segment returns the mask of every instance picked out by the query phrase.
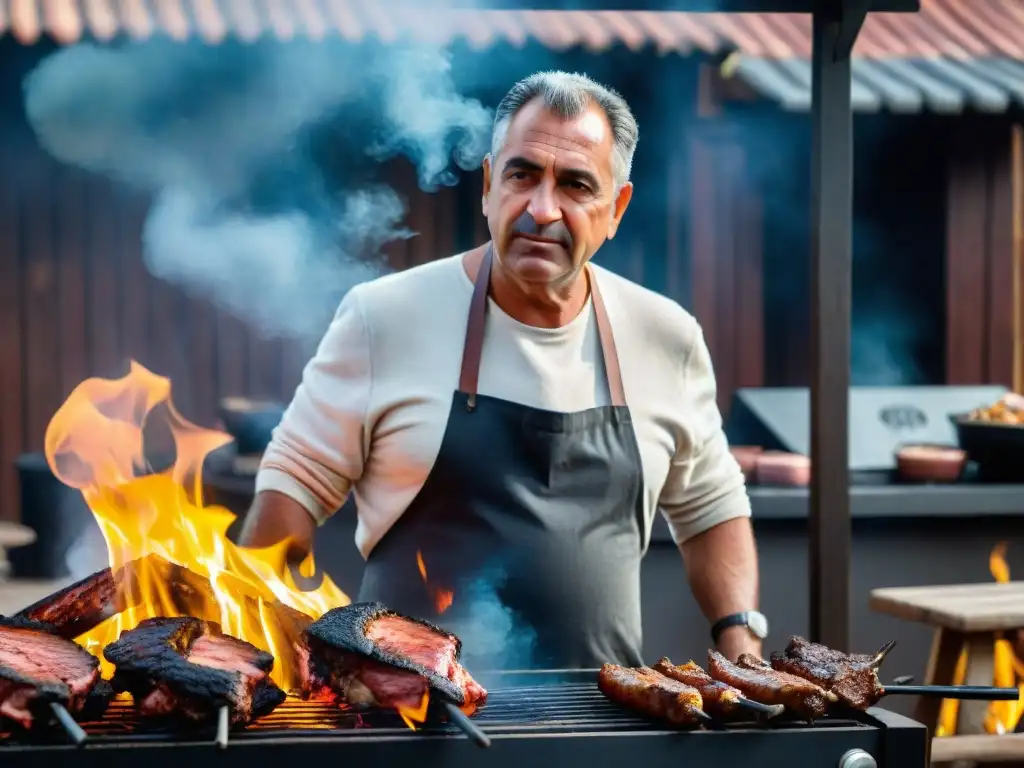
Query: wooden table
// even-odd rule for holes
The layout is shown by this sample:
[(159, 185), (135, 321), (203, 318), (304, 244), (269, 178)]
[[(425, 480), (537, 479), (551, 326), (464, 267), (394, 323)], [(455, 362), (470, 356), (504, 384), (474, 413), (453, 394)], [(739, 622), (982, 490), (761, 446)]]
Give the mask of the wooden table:
[[(905, 620), (926, 624), (934, 628), (932, 651), (927, 668), (925, 684), (953, 684), (956, 667), (962, 651), (966, 648), (968, 657), (965, 684), (992, 685), (994, 676), (994, 644), (1001, 633), (1024, 629), (1024, 582), (976, 584), (876, 589), (871, 593), (870, 606), (873, 610)], [(983, 722), (990, 702), (965, 701), (960, 704), (956, 736), (939, 738), (933, 747), (933, 762), (955, 759), (986, 761), (994, 756), (989, 748), (981, 749), (968, 746), (986, 744), (977, 736), (985, 733)], [(913, 715), (934, 733), (938, 724), (941, 699), (921, 697)], [(1005, 761), (1007, 748), (1018, 758), (1024, 760), (1024, 740), (1003, 741), (1004, 737), (994, 737), (1002, 741), (999, 759)]]

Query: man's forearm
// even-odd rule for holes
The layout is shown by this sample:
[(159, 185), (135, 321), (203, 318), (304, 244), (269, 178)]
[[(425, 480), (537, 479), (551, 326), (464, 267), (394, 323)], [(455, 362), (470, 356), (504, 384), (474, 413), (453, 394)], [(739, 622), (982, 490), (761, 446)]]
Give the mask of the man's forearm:
[(258, 493), (247, 515), (237, 542), (241, 546), (256, 548), (268, 547), (287, 539), (292, 541), (288, 554), (288, 560), (298, 563), (311, 551), (316, 525), (309, 513), (295, 500), (281, 493), (269, 490)]
[[(736, 518), (716, 526), (688, 540), (680, 546), (692, 591), (705, 617), (712, 623), (729, 614), (758, 608), (759, 586), (757, 553), (750, 518)], [(760, 643), (743, 627), (735, 627), (725, 631), (720, 640), (720, 651), (733, 658), (741, 652), (760, 653)]]

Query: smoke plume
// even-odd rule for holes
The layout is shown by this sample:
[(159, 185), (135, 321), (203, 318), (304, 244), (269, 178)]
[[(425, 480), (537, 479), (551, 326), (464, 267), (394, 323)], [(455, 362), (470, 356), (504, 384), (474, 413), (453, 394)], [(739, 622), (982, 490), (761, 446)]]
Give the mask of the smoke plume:
[(446, 54), (440, 49), (307, 42), (205, 45), (153, 41), (106, 48), (85, 44), (60, 51), (43, 60), (24, 82), (26, 113), (41, 145), (59, 160), (117, 179), (149, 193), (153, 202), (144, 230), (145, 261), (152, 274), (204, 295), (271, 335), (318, 336), (344, 291), (385, 268), (375, 256), (384, 242), (413, 235), (402, 226), (405, 204), (379, 177), (381, 163), (402, 154), (416, 165), (423, 189), (456, 183), (457, 169), (476, 169), (487, 147), (491, 122), (490, 110), (456, 92)]

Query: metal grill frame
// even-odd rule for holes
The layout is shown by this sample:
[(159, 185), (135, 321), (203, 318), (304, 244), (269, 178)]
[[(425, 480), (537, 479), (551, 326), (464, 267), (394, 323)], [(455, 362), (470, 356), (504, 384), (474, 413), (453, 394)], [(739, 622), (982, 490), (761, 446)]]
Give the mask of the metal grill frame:
[[(226, 751), (214, 746), (212, 728), (177, 733), (159, 729), (137, 730), (124, 737), (113, 733), (119, 723), (130, 727), (136, 720), (128, 703), (115, 702), (104, 721), (115, 728), (85, 727), (96, 735), (80, 748), (59, 744), (37, 746), (7, 742), (0, 749), (5, 768), (31, 768), (31, 761), (66, 757), (82, 768), (153, 768), (237, 764), (239, 768), (286, 768), (292, 765), (357, 760), (373, 765), (412, 765), (429, 768), (476, 768), (484, 760), (490, 768), (523, 768), (538, 762), (593, 766), (643, 764), (643, 768), (738, 765), (753, 762), (764, 768), (832, 768), (850, 749), (861, 749), (873, 755), (881, 768), (908, 768), (925, 765), (927, 732), (923, 725), (879, 708), (851, 719), (825, 719), (812, 726), (789, 721), (768, 727), (742, 723), (715, 730), (679, 731), (638, 718), (607, 701), (597, 690), (594, 671), (485, 675), (483, 681), (492, 691), (488, 703), (473, 720), (491, 736), (492, 746), (485, 753), (450, 725), (429, 723), (414, 733), (392, 714), (363, 715), (364, 727), (356, 727), (359, 716), (316, 704), (291, 702), (247, 730), (233, 733)], [(295, 728), (302, 720), (320, 722), (318, 712), (338, 725), (336, 729)]]

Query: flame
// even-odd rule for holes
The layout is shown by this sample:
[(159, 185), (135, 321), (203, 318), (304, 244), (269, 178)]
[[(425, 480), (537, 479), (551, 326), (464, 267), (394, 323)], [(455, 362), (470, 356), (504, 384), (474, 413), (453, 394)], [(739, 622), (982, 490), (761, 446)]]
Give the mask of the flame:
[[(106, 541), (110, 567), (114, 570), (141, 558), (149, 558), (134, 565), (132, 605), (76, 640), (101, 658), (106, 677), (113, 671), (102, 657), (102, 648), (149, 617), (188, 615), (219, 622), (223, 631), (272, 653), (276, 660), (271, 678), (286, 691), (296, 687), (301, 678), (292, 642), (274, 607), (282, 604), (316, 619), (331, 608), (349, 604), (349, 598), (324, 574), (317, 589), (302, 591), (287, 564), (288, 540), (264, 549), (239, 548), (226, 537), (235, 516), (225, 508), (202, 504), (202, 463), (209, 453), (231, 442), (227, 434), (198, 427), (181, 417), (172, 404), (170, 380), (154, 374), (133, 360), (128, 375), (118, 380), (93, 378), (80, 383), (53, 417), (45, 434), (45, 454), (55, 477), (82, 493)], [(157, 471), (146, 460), (152, 431), (162, 432), (174, 457), (169, 468)], [(161, 563), (177, 566), (176, 580), (184, 576), (193, 589), (176, 591)], [(316, 572), (312, 554), (297, 569), (303, 578)]]
[(396, 704), (396, 710), (408, 727), (413, 730), (417, 730), (417, 725), (426, 721), (429, 704), (429, 688), (423, 692), (420, 702), (416, 707), (412, 707), (401, 704)]
[[(1024, 662), (1017, 658), (1013, 644), (1003, 636), (996, 639), (993, 651), (994, 657), (994, 674), (993, 685), (1001, 687), (1017, 687), (1021, 696), (1015, 701), (995, 701), (990, 704), (986, 713), (984, 725), (986, 732), (993, 734), (1003, 734), (1013, 731), (1024, 710)], [(989, 555), (989, 570), (996, 583), (1008, 583), (1011, 579), (1010, 569), (1005, 557), (1007, 549), (1007, 542), (999, 542)], [(951, 735), (955, 733), (959, 707), (956, 700), (943, 700), (936, 736)], [(954, 684), (959, 685), (965, 682), (968, 657), (966, 650), (960, 656), (954, 675)]]
[(454, 596), (453, 591), (438, 588), (430, 585), (426, 567), (421, 551), (417, 551), (416, 557), (418, 569), (422, 579), (432, 594), (438, 614), (442, 614), (450, 608), (453, 602)]

